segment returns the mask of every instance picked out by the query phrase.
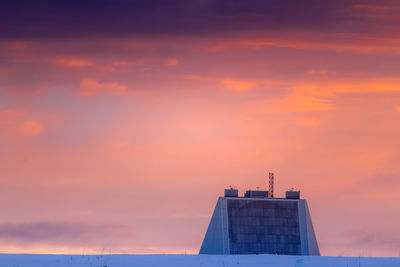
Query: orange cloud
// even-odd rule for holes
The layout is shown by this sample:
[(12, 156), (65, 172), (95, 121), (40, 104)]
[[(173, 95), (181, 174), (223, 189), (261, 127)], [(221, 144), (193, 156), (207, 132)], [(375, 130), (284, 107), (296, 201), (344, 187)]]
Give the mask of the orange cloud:
[(106, 93), (122, 93), (127, 91), (127, 86), (123, 84), (121, 84), (114, 82), (100, 82), (96, 80), (92, 79), (86, 79), (82, 80), (81, 86), (78, 91), (78, 95), (81, 96), (95, 96), (99, 94)]
[(400, 82), (392, 81), (373, 81), (362, 83), (354, 82), (350, 81), (348, 82), (336, 83), (332, 84), (328, 83), (329, 84), (320, 83), (322, 84), (301, 84), (294, 87), (294, 89), (301, 91), (308, 92), (311, 94), (320, 96), (333, 97), (338, 94), (353, 93), (373, 93), (396, 92), (400, 92)]
[(326, 99), (311, 95), (307, 94), (303, 94), (296, 91), (295, 93), (282, 100), (274, 100), (268, 108), (269, 111), (276, 112), (300, 112), (309, 111), (328, 110), (333, 109), (332, 104), (330, 99)]
[(234, 91), (246, 91), (251, 89), (255, 87), (267, 88), (268, 87), (275, 86), (292, 85), (292, 83), (290, 82), (275, 80), (255, 80), (251, 81), (241, 80), (233, 80), (230, 78), (223, 79), (210, 76), (187, 75), (182, 78), (186, 80), (199, 81), (205, 81), (218, 82), (221, 87)]
[(21, 127), (20, 127), (22, 134), (32, 136), (40, 134), (43, 130), (43, 126), (40, 122), (33, 120), (29, 120), (31, 121), (26, 121), (22, 123)]
[(230, 48), (243, 46), (253, 48), (251, 49), (259, 50), (263, 48), (274, 47), (280, 47), (304, 50), (329, 50), (339, 52), (366, 53), (364, 54), (389, 54), (400, 55), (400, 49), (398, 45), (399, 39), (390, 37), (378, 39), (379, 38), (371, 38), (367, 36), (361, 35), (351, 42), (341, 41), (331, 42), (309, 39), (288, 39), (260, 40), (239, 40), (227, 42), (224, 43), (224, 48), (225, 50)]
[(164, 63), (164, 65), (169, 67), (178, 65), (179, 61), (179, 60), (175, 58), (170, 58), (172, 59), (167, 59)]
[[(388, 92), (400, 92), (400, 83), (393, 81), (374, 81), (362, 83), (358, 83), (352, 81), (333, 84), (329, 82), (325, 83), (311, 84), (299, 84), (295, 85), (280, 81), (256, 81), (252, 82), (246, 81), (234, 81), (230, 79), (226, 79), (220, 82), (225, 87), (231, 90), (240, 91), (246, 91), (256, 86), (265, 85), (291, 85), (292, 93), (284, 98), (263, 99), (249, 102), (249, 106), (245, 109), (252, 113), (288, 112), (300, 112), (313, 111), (330, 110), (334, 108), (334, 104), (333, 100), (341, 94), (387, 93)], [(296, 124), (303, 126), (316, 126), (319, 122), (312, 121), (297, 121)], [(400, 106), (396, 108), (400, 113)]]
[[(333, 109), (333, 105), (332, 100), (335, 96), (332, 92), (328, 91), (320, 90), (320, 87), (311, 85), (298, 85), (292, 87), (293, 90), (291, 94), (283, 98), (279, 98), (265, 99), (249, 102), (249, 106), (245, 109), (251, 113), (261, 114), (268, 113), (295, 112), (317, 111)], [(317, 126), (317, 121), (297, 121), (295, 124), (305, 126)]]
[(335, 84), (326, 89), (328, 90), (339, 93), (362, 93), (383, 92), (389, 92), (400, 91), (400, 84), (391, 83), (383, 82), (382, 83), (378, 82), (373, 82), (369, 83), (353, 83), (339, 84)]
[[(392, 82), (377, 82), (361, 83), (347, 82), (349, 83), (325, 84), (300, 84), (292, 87), (293, 91), (290, 95), (282, 99), (269, 99), (252, 102), (253, 107), (248, 110), (258, 113), (271, 112), (298, 112), (324, 110), (329, 110), (334, 108), (332, 101), (340, 94), (353, 93), (351, 94), (398, 92), (400, 92), (400, 83)], [(315, 126), (316, 124), (311, 121), (297, 121), (296, 124), (306, 126)], [(400, 113), (400, 106), (396, 108)]]
[(26, 135), (30, 136), (34, 136), (40, 134), (43, 130), (43, 124), (36, 120), (27, 119), (27, 115), (25, 111), (18, 109), (10, 108), (0, 112), (0, 134), (11, 136)]
[(400, 106), (398, 106), (397, 109), (398, 112), (400, 112)]
[(226, 79), (221, 81), (221, 85), (226, 88), (230, 90), (237, 91), (245, 91), (249, 90), (257, 85), (257, 83), (256, 82), (244, 81), (232, 80), (228, 78)]
[(54, 62), (59, 65), (62, 66), (70, 68), (79, 67), (88, 67), (93, 66), (93, 62), (92, 61), (87, 59), (73, 58), (57, 58), (59, 59), (55, 59)]

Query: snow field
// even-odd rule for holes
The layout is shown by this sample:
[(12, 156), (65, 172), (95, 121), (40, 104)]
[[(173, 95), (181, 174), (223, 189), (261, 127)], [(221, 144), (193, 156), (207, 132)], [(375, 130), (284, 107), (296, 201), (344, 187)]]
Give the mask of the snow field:
[(0, 254), (0, 267), (65, 267), (69, 266), (78, 267), (156, 267), (254, 267), (338, 267), (400, 267), (400, 258), (378, 258), (356, 257), (300, 256), (270, 255), (174, 255), (170, 254), (164, 255), (53, 255), (31, 254)]

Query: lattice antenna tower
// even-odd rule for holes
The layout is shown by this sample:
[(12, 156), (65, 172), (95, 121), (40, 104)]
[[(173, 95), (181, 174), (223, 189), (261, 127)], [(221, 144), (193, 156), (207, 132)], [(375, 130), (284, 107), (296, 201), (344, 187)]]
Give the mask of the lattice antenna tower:
[(273, 172), (269, 172), (269, 194), (270, 198), (273, 198), (274, 196), (274, 174)]

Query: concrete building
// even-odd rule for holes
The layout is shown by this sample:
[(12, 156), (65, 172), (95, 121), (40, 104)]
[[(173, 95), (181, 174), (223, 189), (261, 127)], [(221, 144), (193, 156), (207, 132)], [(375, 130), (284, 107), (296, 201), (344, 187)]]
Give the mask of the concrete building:
[(261, 191), (255, 190), (246, 192), (244, 197), (239, 197), (237, 189), (226, 189), (224, 197), (219, 197), (200, 250), (199, 254), (274, 254), (297, 255), (320, 255), (319, 249), (313, 227), (309, 210), (305, 199), (300, 199), (300, 191), (288, 191), (285, 198), (268, 198), (268, 191)]

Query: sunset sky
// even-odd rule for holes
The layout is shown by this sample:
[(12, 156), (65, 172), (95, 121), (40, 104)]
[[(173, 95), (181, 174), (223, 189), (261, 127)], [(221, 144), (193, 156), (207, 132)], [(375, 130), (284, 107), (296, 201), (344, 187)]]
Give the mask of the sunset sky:
[(39, 253), (197, 253), (218, 197), (230, 185), (237, 187), (242, 195), (247, 188), (267, 187), (268, 171), (275, 172), (277, 197), (290, 187), (299, 189), (308, 202), (322, 255), (383, 256), (400, 256), (400, 2), (395, 0), (302, 0), (168, 0), (85, 0), (79, 1), (7, 0), (0, 3), (0, 252)]

